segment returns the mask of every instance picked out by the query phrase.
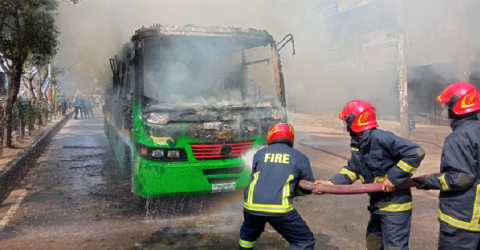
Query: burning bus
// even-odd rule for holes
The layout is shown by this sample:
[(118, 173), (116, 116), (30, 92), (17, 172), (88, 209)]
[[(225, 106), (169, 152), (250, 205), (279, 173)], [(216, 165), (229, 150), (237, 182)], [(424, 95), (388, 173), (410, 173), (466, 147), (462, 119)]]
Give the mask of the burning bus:
[(151, 197), (231, 191), (245, 187), (249, 182), (251, 170), (242, 159), (247, 152), (265, 147), (268, 128), (274, 124), (286, 121), (286, 104), (278, 45), (268, 31), (251, 29), (186, 26), (154, 26), (137, 30), (130, 40), (110, 62), (113, 74), (113, 83), (106, 89), (105, 116), (105, 132), (118, 160), (122, 174), (131, 179), (131, 192), (142, 197)]

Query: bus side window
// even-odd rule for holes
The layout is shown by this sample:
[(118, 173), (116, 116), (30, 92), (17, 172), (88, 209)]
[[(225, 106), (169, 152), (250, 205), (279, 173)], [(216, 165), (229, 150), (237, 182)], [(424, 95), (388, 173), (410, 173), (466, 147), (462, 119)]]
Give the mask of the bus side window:
[(127, 129), (131, 129), (132, 127), (133, 117), (132, 113), (133, 101), (134, 75), (133, 74), (134, 70), (133, 69), (133, 65), (128, 65), (126, 71), (126, 78), (124, 86), (125, 100), (125, 112), (124, 116), (125, 122), (124, 120), (125, 128)]
[(128, 67), (127, 74), (127, 94), (131, 97), (129, 101), (130, 101), (130, 105), (133, 105), (133, 95), (135, 83), (134, 67), (133, 65), (129, 65)]

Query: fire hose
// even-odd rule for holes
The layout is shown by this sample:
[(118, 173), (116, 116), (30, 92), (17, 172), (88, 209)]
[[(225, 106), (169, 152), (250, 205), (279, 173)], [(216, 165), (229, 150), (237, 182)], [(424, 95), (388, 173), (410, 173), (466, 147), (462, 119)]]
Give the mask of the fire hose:
[[(349, 185), (334, 185), (320, 184), (316, 184), (312, 182), (304, 180), (301, 180), (299, 184), (300, 187), (306, 190), (311, 190), (311, 191), (315, 190), (323, 193), (338, 194), (342, 195), (353, 194), (369, 193), (374, 192), (382, 192), (382, 182), (376, 183), (361, 184)], [(407, 189), (418, 186), (418, 184), (410, 178), (394, 189), (398, 190)], [(418, 176), (413, 178), (425, 178), (431, 175), (430, 173), (426, 175)]]

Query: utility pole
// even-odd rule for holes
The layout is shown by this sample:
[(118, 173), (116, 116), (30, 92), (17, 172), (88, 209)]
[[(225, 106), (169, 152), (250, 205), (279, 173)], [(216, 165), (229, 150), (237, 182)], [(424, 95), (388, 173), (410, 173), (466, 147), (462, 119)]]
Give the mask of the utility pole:
[(466, 27), (466, 23), (465, 19), (466, 15), (466, 0), (458, 0), (458, 18), (459, 44), (459, 54), (457, 66), (458, 66), (457, 71), (457, 78), (459, 82), (469, 82), (469, 77), (470, 73), (469, 64), (470, 61), (469, 56), (468, 41), (468, 37)]
[(410, 133), (409, 124), (408, 99), (408, 94), (407, 69), (405, 52), (405, 38), (404, 15), (403, 0), (396, 0), (396, 9), (398, 38), (397, 55), (397, 62), (398, 84), (399, 95), (400, 117), (400, 135), (405, 138), (409, 138)]

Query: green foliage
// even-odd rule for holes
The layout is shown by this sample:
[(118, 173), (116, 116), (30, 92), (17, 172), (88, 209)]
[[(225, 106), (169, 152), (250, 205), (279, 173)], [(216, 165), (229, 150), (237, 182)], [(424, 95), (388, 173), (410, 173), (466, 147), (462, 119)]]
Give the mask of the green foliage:
[(24, 71), (24, 63), (29, 60), (36, 65), (40, 65), (52, 59), (57, 51), (58, 39), (59, 31), (55, 24), (55, 19), (56, 15), (55, 11), (58, 6), (58, 0), (0, 0), (0, 65), (9, 77), (9, 91), (4, 113), (5, 127), (3, 144), (8, 147), (12, 147), (11, 133), (13, 122), (13, 113), (22, 75)]
[(56, 83), (56, 77), (59, 76), (63, 76), (67, 73), (67, 69), (65, 65), (64, 65), (58, 61), (54, 61), (51, 65), (52, 73), (52, 81), (55, 85)]
[(0, 0), (0, 48), (2, 67), (6, 62), (10, 70), (14, 64), (20, 62), (22, 66), (25, 61), (29, 58), (34, 65), (43, 64), (52, 58), (56, 54), (58, 42), (57, 38), (59, 31), (55, 24), (56, 13), (54, 13), (58, 5), (57, 0)]
[(13, 118), (14, 116), (12, 127), (14, 130), (18, 130), (18, 115), (20, 115), (25, 125), (29, 130), (33, 130), (35, 124), (39, 121), (37, 117), (41, 116), (45, 117), (51, 113), (48, 103), (43, 101), (32, 103), (30, 101), (17, 99), (15, 106), (13, 110)]
[(47, 102), (41, 101), (36, 103), (36, 112), (38, 112), (38, 114), (45, 116), (50, 115), (48, 114), (52, 113), (49, 108), (49, 104)]
[(29, 129), (33, 129), (35, 122), (37, 113), (35, 109), (35, 108), (30, 101), (17, 101), (17, 105), (21, 106), (19, 108), (19, 109), (21, 113), (21, 116), (23, 120), (25, 125), (28, 126)]

